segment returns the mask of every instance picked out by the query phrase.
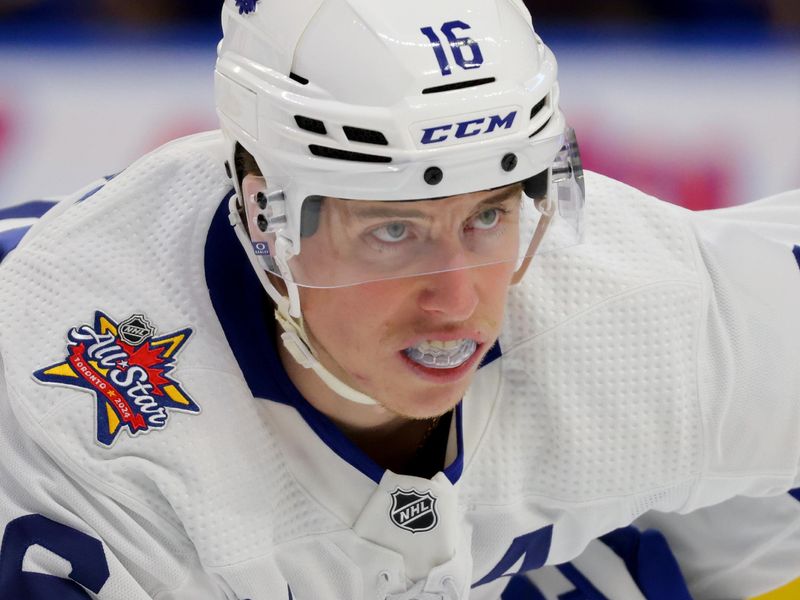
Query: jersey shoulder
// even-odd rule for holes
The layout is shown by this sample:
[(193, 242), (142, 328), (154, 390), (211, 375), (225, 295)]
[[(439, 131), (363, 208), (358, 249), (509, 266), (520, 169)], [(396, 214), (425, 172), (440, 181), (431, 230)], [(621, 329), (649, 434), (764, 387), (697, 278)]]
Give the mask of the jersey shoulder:
[[(555, 503), (594, 502), (613, 496), (628, 498), (626, 511), (634, 515), (649, 509), (682, 510), (718, 502), (737, 493), (774, 493), (791, 486), (800, 453), (796, 434), (800, 375), (786, 365), (798, 363), (800, 272), (795, 254), (800, 208), (792, 193), (736, 209), (695, 213), (661, 201), (606, 177), (588, 174), (585, 241), (581, 245), (536, 257), (523, 282), (511, 290), (504, 329), (501, 337), (503, 386), (495, 424), (485, 439), (487, 459), (527, 475), (510, 493), (551, 498)], [(497, 490), (506, 489), (497, 476)]]
[(0, 267), (0, 349), (4, 370), (3, 388), (18, 427), (64, 471), (88, 489), (98, 490), (139, 514), (157, 514), (160, 519), (214, 540), (211, 561), (244, 548), (232, 542), (250, 535), (243, 522), (225, 524), (210, 517), (223, 509), (238, 514), (264, 514), (259, 526), (268, 532), (273, 515), (256, 507), (277, 492), (276, 478), (282, 474), (270, 434), (253, 405), (253, 399), (228, 345), (209, 296), (204, 269), (208, 228), (232, 191), (225, 173), (221, 135), (208, 134), (175, 142), (144, 157), (88, 197), (65, 200), (49, 212)]

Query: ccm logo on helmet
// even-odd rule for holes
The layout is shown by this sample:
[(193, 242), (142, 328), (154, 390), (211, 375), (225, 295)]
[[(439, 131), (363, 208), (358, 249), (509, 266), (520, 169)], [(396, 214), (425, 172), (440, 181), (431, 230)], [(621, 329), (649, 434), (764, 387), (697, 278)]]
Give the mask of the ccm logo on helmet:
[(441, 143), (453, 138), (461, 139), (481, 135), (489, 134), (499, 129), (511, 129), (518, 111), (513, 111), (505, 116), (497, 115), (472, 119), (456, 123), (424, 128), (421, 143), (426, 145)]

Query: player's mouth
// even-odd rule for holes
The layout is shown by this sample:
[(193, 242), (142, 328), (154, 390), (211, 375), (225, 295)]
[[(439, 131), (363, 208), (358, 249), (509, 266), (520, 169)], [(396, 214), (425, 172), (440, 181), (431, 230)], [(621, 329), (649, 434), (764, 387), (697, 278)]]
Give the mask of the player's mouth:
[(448, 341), (434, 340), (424, 340), (410, 346), (399, 353), (403, 360), (416, 375), (428, 381), (440, 384), (449, 384), (460, 380), (471, 371), (481, 356), (484, 344), (470, 338), (462, 338)]
[(478, 345), (473, 339), (459, 339), (461, 340), (443, 341), (426, 340), (404, 350), (404, 354), (412, 361), (424, 367), (432, 369), (453, 369), (461, 366), (469, 360), (476, 352)]

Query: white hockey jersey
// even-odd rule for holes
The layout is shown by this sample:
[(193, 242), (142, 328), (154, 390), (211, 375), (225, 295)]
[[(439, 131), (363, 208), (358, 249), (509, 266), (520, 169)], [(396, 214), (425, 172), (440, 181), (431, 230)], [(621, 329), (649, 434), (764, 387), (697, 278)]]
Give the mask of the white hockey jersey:
[[(377, 466), (297, 392), (277, 359), (264, 297), (227, 220), (230, 183), (224, 175), (221, 138), (214, 132), (175, 142), (140, 160), (110, 182), (57, 204), (31, 229), (0, 266), (0, 457), (0, 598), (203, 599), (499, 599), (513, 574), (572, 560), (593, 540), (651, 510), (686, 512), (739, 495), (775, 495), (796, 486), (800, 443), (800, 198), (792, 193), (740, 208), (694, 215), (600, 176), (588, 176), (587, 240), (580, 246), (538, 258), (525, 280), (510, 293), (504, 332), (454, 414), (446, 468), (431, 479), (394, 474)], [(22, 221), (6, 238), (16, 244), (25, 228)]]

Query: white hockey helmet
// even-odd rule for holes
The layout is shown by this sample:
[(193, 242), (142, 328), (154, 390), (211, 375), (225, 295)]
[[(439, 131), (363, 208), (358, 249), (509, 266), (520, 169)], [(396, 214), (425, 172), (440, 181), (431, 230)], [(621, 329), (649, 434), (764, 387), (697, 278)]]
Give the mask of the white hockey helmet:
[[(229, 149), (228, 169), (238, 192), (231, 202), (231, 219), (265, 289), (276, 303), (285, 344), (300, 363), (314, 369), (335, 391), (357, 402), (373, 402), (329, 375), (315, 359), (302, 323), (298, 286), (333, 287), (515, 261), (521, 277), (534, 251), (576, 243), (580, 237), (584, 182), (576, 142), (558, 106), (557, 66), (554, 56), (535, 33), (523, 0), (408, 0), (399, 3), (376, 0), (225, 0), (222, 14), (224, 37), (219, 45), (215, 84), (217, 109)], [(499, 234), (498, 206), (453, 202), (453, 197), (519, 184), (513, 209)], [(263, 177), (240, 173), (235, 160), (242, 149), (253, 157)], [(456, 261), (440, 238), (463, 240), (463, 251)], [(266, 271), (284, 279), (288, 299), (275, 288)], [(417, 215), (407, 220), (397, 214), (401, 207)], [(401, 203), (375, 210), (375, 202)]]
[[(403, 3), (369, 0), (226, 0), (223, 9), (223, 35), (216, 70), (216, 104), (232, 156), (238, 144), (254, 157), (264, 178), (236, 191), (244, 204), (251, 243), (264, 268), (300, 286), (333, 287), (447, 270), (429, 244), (408, 252), (406, 259), (390, 266), (370, 261), (317, 270), (302, 263), (302, 242), (317, 229), (321, 200), (405, 201), (447, 197), (529, 181), (525, 191), (539, 199), (539, 211), (561, 211), (562, 232), (549, 234), (544, 246), (571, 243), (579, 236), (582, 176), (571, 167), (579, 165), (576, 145), (559, 110), (556, 59), (533, 30), (527, 10), (521, 0), (409, 0)], [(513, 253), (473, 252), (468, 266), (521, 259), (528, 253), (538, 214), (532, 202), (527, 202), (519, 245)], [(347, 202), (340, 203), (339, 220), (354, 218)], [(547, 179), (561, 182), (562, 194), (548, 193)], [(531, 180), (534, 176), (555, 170), (555, 176)]]

